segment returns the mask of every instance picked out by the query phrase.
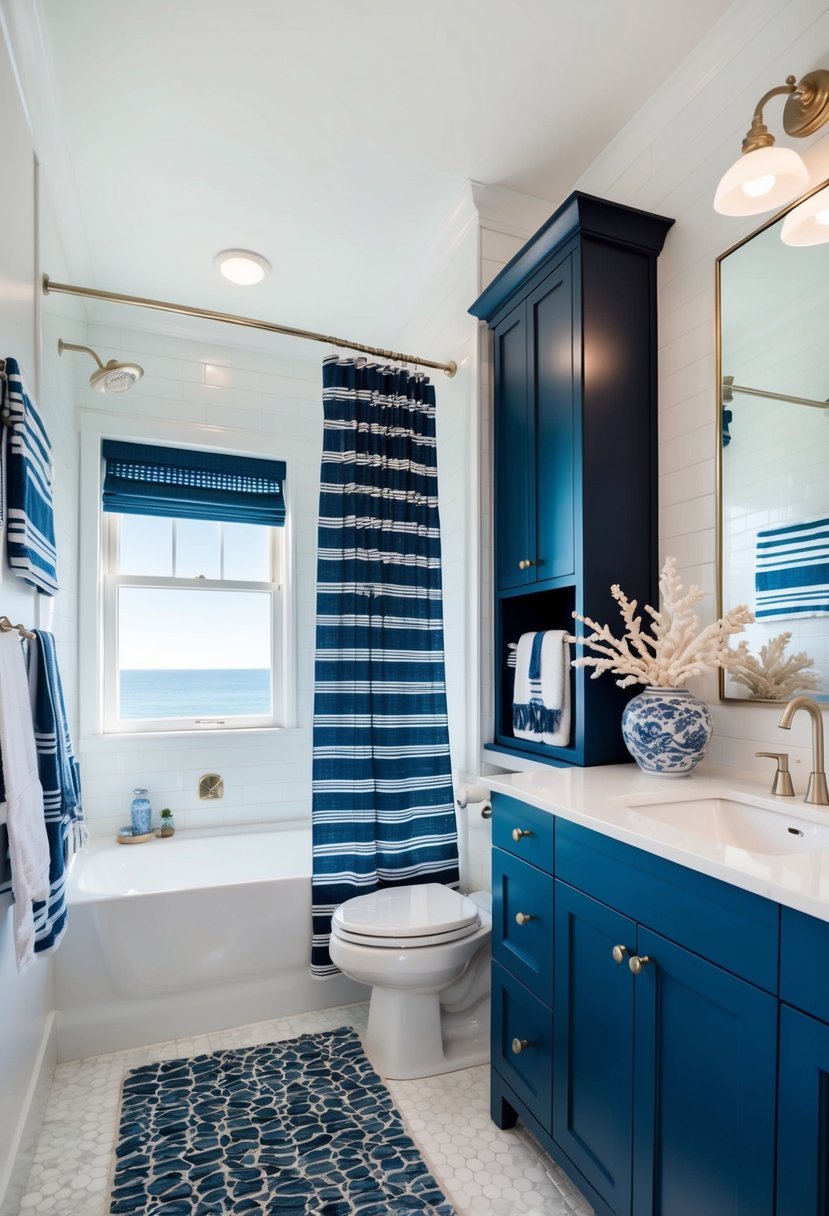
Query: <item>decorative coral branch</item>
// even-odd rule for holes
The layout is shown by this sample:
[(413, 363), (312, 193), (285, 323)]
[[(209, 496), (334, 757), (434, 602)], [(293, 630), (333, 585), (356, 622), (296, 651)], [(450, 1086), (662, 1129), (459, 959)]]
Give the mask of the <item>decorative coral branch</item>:
[(692, 677), (708, 669), (731, 665), (730, 655), (743, 655), (744, 643), (735, 651), (728, 650), (728, 639), (755, 619), (745, 604), (738, 606), (699, 632), (700, 622), (693, 609), (705, 596), (698, 586), (692, 585), (683, 593), (675, 558), (667, 557), (661, 572), (659, 583), (661, 605), (658, 610), (646, 604), (644, 610), (652, 621), (650, 634), (642, 631), (642, 616), (637, 614), (638, 602), (627, 597), (618, 584), (611, 586), (611, 594), (618, 604), (625, 628), (622, 638), (615, 637), (607, 626), (574, 612), (573, 617), (582, 622), (592, 631), (589, 635), (571, 637), (571, 641), (586, 646), (601, 657), (584, 656), (574, 660), (573, 665), (594, 668), (590, 679), (596, 679), (607, 670), (623, 677), (615, 682), (622, 688), (636, 683), (658, 687), (679, 687)]
[(820, 675), (812, 669), (814, 659), (803, 651), (786, 656), (785, 652), (792, 636), (791, 632), (783, 632), (769, 640), (760, 650), (759, 657), (750, 653), (745, 643), (735, 651), (727, 651), (724, 665), (735, 680), (745, 685), (754, 699), (775, 700), (784, 700), (799, 692), (816, 690), (821, 684)]

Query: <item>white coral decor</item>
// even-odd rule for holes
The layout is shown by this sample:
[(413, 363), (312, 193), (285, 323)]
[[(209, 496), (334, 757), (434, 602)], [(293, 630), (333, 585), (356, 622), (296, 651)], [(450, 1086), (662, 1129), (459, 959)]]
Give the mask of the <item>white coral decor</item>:
[(573, 616), (593, 631), (589, 636), (576, 636), (570, 640), (587, 647), (596, 654), (575, 659), (573, 666), (593, 667), (592, 680), (609, 671), (621, 677), (616, 682), (621, 688), (636, 684), (661, 688), (680, 688), (690, 679), (708, 669), (732, 666), (736, 656), (744, 657), (747, 644), (741, 643), (735, 652), (728, 649), (728, 639), (754, 620), (753, 615), (745, 605), (739, 605), (700, 632), (700, 621), (693, 609), (706, 595), (695, 584), (683, 591), (677, 571), (677, 559), (667, 556), (660, 575), (659, 585), (661, 606), (659, 611), (646, 604), (643, 611), (652, 619), (651, 633), (643, 632), (637, 600), (629, 600), (618, 584), (611, 586), (611, 593), (618, 604), (625, 626), (623, 638), (616, 638), (607, 626), (574, 612)]

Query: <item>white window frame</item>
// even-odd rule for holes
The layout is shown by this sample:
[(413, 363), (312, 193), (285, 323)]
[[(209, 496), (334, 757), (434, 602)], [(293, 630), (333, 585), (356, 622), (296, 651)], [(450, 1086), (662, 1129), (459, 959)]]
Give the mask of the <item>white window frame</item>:
[[(122, 574), (119, 570), (120, 530), (121, 514), (101, 511), (103, 624), (102, 677), (103, 730), (105, 734), (143, 733), (270, 728), (277, 726), (282, 718), (279, 691), (282, 686), (281, 653), (282, 620), (281, 547), (280, 528), (268, 526), (268, 551), (271, 581), (251, 581), (164, 576), (143, 576)], [(270, 633), (272, 711), (271, 715), (243, 715), (220, 717), (177, 717), (122, 719), (118, 718), (119, 640), (118, 596), (121, 588), (131, 587), (177, 591), (248, 591), (270, 595)], [(220, 577), (224, 566), (223, 527), (220, 523)], [(176, 530), (173, 518), (172, 560), (175, 569)]]
[(117, 731), (105, 730), (103, 701), (105, 649), (104, 628), (104, 554), (102, 538), (105, 514), (102, 510), (103, 470), (101, 447), (104, 438), (214, 451), (243, 456), (249, 455), (302, 462), (304, 446), (284, 437), (256, 434), (229, 426), (205, 426), (147, 418), (138, 419), (97, 410), (80, 411), (80, 525), (78, 579), (79, 619), (79, 664), (84, 675), (79, 681), (81, 751), (85, 754), (117, 748), (145, 747), (152, 736), (179, 747), (211, 734), (216, 741), (244, 737), (245, 729), (250, 733), (294, 731), (298, 729), (296, 627), (296, 540), (290, 479), (283, 488), (287, 512), (285, 525), (279, 529), (280, 565), (277, 569), (281, 580), (278, 644), (273, 652), (274, 706), (279, 721), (273, 726), (248, 728), (197, 725), (189, 719), (183, 729), (173, 730), (167, 720), (162, 731), (137, 730), (131, 721)]

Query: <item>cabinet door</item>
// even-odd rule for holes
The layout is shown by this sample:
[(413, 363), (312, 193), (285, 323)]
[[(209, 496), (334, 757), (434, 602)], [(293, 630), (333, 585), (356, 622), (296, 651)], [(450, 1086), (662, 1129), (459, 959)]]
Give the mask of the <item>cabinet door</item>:
[(780, 1034), (778, 1138), (778, 1216), (826, 1216), (829, 1211), (829, 1026), (784, 1005), (781, 1009)]
[(551, 1120), (551, 1098), (553, 1037), (551, 1009), (494, 961), (492, 967), (492, 985), (491, 1060), (494, 1068), (534, 1115), (545, 1130), (549, 1131)]
[(555, 884), (555, 997), (553, 1099), (553, 1138), (618, 1216), (631, 1216), (631, 1192), (633, 1049), (633, 977), (624, 958), (621, 964), (614, 963), (613, 948), (619, 944), (632, 954), (637, 939), (634, 922), (557, 880)]
[(637, 953), (652, 960), (635, 979), (634, 1213), (640, 1216), (766, 1216), (774, 1211), (774, 1148), (777, 1006), (775, 998), (640, 926)]
[(575, 408), (572, 258), (568, 257), (538, 288), (527, 300), (531, 373), (531, 397), (533, 404), (535, 427), (536, 547), (531, 557), (537, 562), (534, 571), (538, 580), (564, 577), (575, 573), (574, 507), (575, 501)]
[(526, 305), (522, 303), (494, 330), (494, 353), (495, 399), (494, 414), (495, 492), (494, 507), (497, 585), (500, 590), (519, 587), (535, 580), (535, 567), (520, 568), (520, 563), (535, 559), (534, 423), (528, 389), (528, 361)]

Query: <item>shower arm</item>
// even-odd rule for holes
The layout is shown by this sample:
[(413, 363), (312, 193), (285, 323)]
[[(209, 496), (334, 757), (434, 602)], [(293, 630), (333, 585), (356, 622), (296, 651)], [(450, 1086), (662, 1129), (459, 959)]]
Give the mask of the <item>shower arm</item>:
[(100, 369), (104, 371), (104, 365), (94, 350), (86, 346), (66, 342), (59, 338), (58, 345), (59, 354), (62, 354), (64, 350), (68, 350), (87, 353), (92, 356)]

